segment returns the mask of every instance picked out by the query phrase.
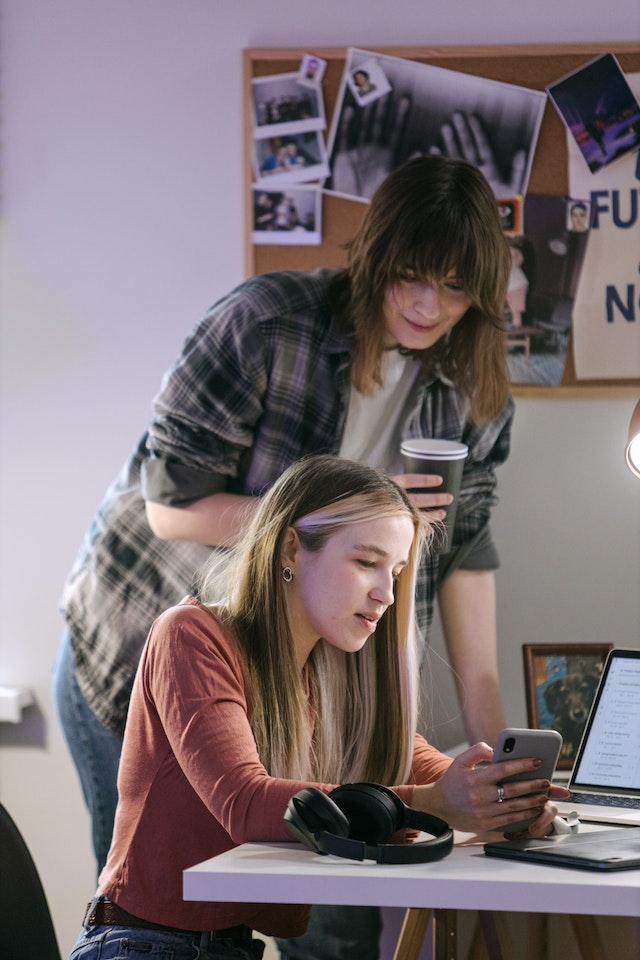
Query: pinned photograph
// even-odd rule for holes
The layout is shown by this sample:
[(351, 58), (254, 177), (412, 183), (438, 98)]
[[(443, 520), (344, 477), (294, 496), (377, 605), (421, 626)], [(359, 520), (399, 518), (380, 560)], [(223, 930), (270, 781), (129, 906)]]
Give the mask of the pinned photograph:
[[(482, 171), (497, 198), (525, 195), (538, 136), (547, 98), (545, 92), (496, 81), (410, 60), (349, 48), (331, 126), (328, 149), (331, 174), (324, 189), (349, 198), (368, 201), (387, 175), (409, 159), (420, 155), (441, 154), (466, 160)], [(362, 93), (366, 84), (377, 85), (384, 84), (384, 92)]]
[(257, 78), (251, 80), (254, 117), (254, 138), (259, 139), (289, 134), (298, 134), (311, 131), (324, 130), (326, 126), (326, 120), (323, 95), (320, 86), (302, 82), (298, 73), (289, 73)]
[(298, 77), (300, 83), (304, 86), (320, 86), (327, 65), (327, 61), (318, 57), (309, 54), (305, 54), (302, 60)]
[(568, 212), (572, 203), (565, 197), (530, 194), (523, 201), (523, 231), (521, 235), (507, 236), (511, 250), (512, 264), (505, 309), (507, 359), (511, 383), (558, 386), (562, 383), (567, 357), (569, 341), (573, 331), (574, 304), (587, 246), (589, 233), (572, 230), (568, 224)]
[(640, 105), (617, 60), (612, 54), (604, 54), (547, 87), (550, 97), (578, 147), (591, 172), (595, 172), (637, 149), (640, 144)]
[(570, 232), (583, 233), (589, 230), (590, 224), (590, 202), (585, 200), (575, 199), (570, 198), (567, 203), (567, 228)]
[(325, 144), (320, 132), (313, 132), (254, 140), (254, 165), (255, 179), (258, 185), (271, 187), (294, 183), (323, 180), (329, 171)]
[(289, 186), (286, 190), (276, 191), (253, 187), (253, 242), (257, 244), (300, 245), (317, 245), (321, 243), (321, 191), (319, 187), (303, 186)]
[(522, 233), (522, 196), (508, 198), (498, 198), (498, 211), (501, 227), (503, 231), (506, 235), (516, 235)]
[(388, 93), (391, 89), (391, 85), (384, 72), (378, 59), (369, 59), (360, 64), (348, 76), (347, 83), (356, 103), (362, 108)]

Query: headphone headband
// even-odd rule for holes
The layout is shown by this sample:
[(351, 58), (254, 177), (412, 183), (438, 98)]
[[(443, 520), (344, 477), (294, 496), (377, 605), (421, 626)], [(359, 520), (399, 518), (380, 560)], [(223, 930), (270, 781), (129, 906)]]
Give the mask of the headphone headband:
[[(328, 795), (313, 787), (303, 789), (291, 798), (285, 816), (285, 824), (293, 836), (314, 852), (358, 860), (371, 859), (379, 863), (402, 864), (429, 862), (443, 858), (452, 850), (453, 832), (443, 820), (409, 808), (390, 788), (374, 783), (354, 783), (338, 787)], [(414, 843), (388, 843), (394, 833), (405, 828), (412, 828), (432, 834), (435, 839)]]

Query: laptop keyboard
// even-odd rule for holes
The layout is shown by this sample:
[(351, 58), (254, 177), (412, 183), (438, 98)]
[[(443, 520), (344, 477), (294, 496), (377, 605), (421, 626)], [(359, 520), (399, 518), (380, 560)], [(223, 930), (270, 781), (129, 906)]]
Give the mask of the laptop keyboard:
[(577, 803), (583, 803), (600, 805), (605, 806), (620, 807), (634, 809), (640, 809), (640, 797), (620, 796), (615, 796), (572, 791), (570, 800)]

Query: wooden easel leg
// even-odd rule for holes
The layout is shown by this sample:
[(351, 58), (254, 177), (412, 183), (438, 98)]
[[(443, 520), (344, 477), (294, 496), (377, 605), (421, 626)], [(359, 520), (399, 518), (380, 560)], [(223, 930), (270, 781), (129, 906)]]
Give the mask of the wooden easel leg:
[[(506, 924), (505, 914), (486, 912), (479, 912), (467, 960), (506, 960), (515, 956), (512, 940)], [(594, 918), (586, 915), (570, 915), (569, 917), (582, 960), (607, 960), (601, 938)], [(527, 960), (549, 960), (549, 944), (548, 935), (549, 917), (545, 914), (527, 914)]]
[[(516, 956), (510, 931), (508, 925), (508, 915), (499, 911), (479, 911), (475, 929), (469, 952), (469, 960), (513, 960)], [(518, 954), (518, 959), (523, 955)]]
[(479, 912), (475, 921), (474, 928), (470, 944), (467, 960), (491, 960), (488, 956), (486, 944), (483, 933), (480, 918)]
[(532, 913), (526, 915), (527, 947), (527, 954), (528, 960), (548, 960), (549, 956), (548, 931), (548, 915)]
[(424, 941), (427, 930), (433, 911), (427, 908), (407, 908), (394, 955), (393, 960), (417, 960)]
[(435, 960), (457, 960), (457, 915), (455, 910), (449, 909), (438, 909), (434, 911), (434, 956)]
[(582, 960), (606, 960), (602, 942), (595, 919), (591, 916), (587, 915), (570, 915), (570, 920), (579, 948)]

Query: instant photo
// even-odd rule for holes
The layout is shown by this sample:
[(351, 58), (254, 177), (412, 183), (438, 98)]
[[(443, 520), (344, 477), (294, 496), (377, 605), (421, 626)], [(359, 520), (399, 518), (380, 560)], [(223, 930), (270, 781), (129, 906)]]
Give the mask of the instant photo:
[(254, 140), (254, 165), (256, 182), (262, 186), (278, 187), (294, 183), (323, 180), (328, 173), (326, 146), (320, 133), (313, 131), (301, 134), (293, 134)]
[(320, 58), (310, 54), (305, 54), (302, 60), (298, 77), (299, 83), (304, 86), (319, 87), (322, 81), (327, 64), (326, 60)]
[(321, 243), (321, 191), (319, 187), (290, 186), (285, 190), (269, 190), (258, 187), (253, 187), (253, 225), (252, 242), (258, 244), (297, 245), (316, 245)]
[(640, 144), (640, 105), (617, 60), (612, 54), (604, 54), (549, 86), (548, 93), (592, 173), (637, 149)]
[(319, 85), (303, 82), (297, 72), (252, 79), (252, 92), (254, 115), (254, 138), (262, 138), (296, 134), (326, 129), (326, 120), (322, 92)]

